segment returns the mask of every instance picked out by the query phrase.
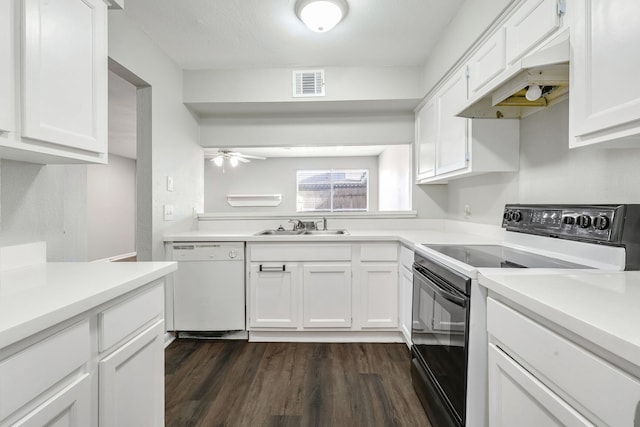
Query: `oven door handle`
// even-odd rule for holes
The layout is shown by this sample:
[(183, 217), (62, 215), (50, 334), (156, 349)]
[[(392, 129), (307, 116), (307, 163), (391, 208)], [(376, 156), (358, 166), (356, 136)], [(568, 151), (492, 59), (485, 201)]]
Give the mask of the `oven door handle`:
[(435, 293), (441, 297), (461, 307), (465, 308), (467, 305), (467, 299), (459, 296), (455, 294), (450, 291), (439, 286), (434, 282), (425, 276), (414, 267), (413, 268), (414, 277), (417, 277), (420, 281), (424, 283)]

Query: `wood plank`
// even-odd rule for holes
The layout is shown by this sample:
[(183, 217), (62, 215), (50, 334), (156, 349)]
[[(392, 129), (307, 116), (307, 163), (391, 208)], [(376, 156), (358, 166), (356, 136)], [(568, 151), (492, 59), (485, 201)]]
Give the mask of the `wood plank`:
[(244, 341), (200, 340), (180, 339), (173, 342), (166, 350), (166, 409), (165, 420), (167, 426), (373, 426), (431, 426), (410, 383), (410, 355), (403, 344), (251, 343)]

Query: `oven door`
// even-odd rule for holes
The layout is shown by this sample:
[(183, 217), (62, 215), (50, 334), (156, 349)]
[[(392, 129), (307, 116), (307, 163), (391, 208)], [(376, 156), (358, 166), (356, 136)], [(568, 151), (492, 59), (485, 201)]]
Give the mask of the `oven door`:
[[(446, 425), (464, 425), (465, 414), (467, 367), (469, 297), (456, 290), (443, 279), (420, 266), (414, 265), (413, 313), (412, 326), (412, 351), (418, 366), (424, 370), (423, 378), (430, 383), (425, 385), (424, 390), (433, 395), (426, 396), (426, 402), (439, 402), (434, 406), (446, 411), (451, 419)], [(440, 419), (447, 414), (429, 414), (431, 418)], [(433, 412), (434, 408), (425, 408), (428, 412)]]

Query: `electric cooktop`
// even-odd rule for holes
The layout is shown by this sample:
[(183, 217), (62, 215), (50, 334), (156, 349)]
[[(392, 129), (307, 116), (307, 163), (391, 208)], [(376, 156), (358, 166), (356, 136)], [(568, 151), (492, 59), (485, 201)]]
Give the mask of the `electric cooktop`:
[(500, 245), (423, 245), (473, 267), (480, 268), (552, 268), (575, 269), (583, 269), (592, 268), (582, 265), (576, 264), (553, 258), (515, 249)]

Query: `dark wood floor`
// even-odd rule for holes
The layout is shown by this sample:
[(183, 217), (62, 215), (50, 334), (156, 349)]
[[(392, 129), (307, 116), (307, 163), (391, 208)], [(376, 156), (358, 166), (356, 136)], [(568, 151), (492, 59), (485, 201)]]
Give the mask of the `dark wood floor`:
[(430, 425), (413, 390), (410, 378), (410, 356), (404, 344), (325, 344), (303, 343), (249, 343), (242, 341), (191, 340), (182, 339), (173, 342), (166, 350), (166, 426), (175, 426), (426, 426)]

